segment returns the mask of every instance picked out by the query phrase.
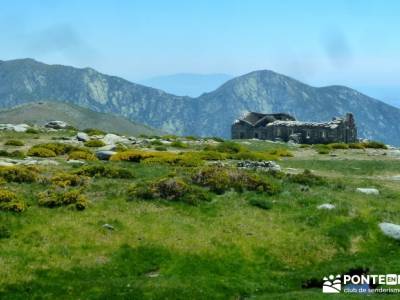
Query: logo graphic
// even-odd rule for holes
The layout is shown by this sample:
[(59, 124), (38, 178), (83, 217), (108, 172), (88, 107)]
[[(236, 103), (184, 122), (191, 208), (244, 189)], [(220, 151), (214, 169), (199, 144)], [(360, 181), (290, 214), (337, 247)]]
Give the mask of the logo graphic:
[(329, 277), (324, 277), (323, 280), (324, 280), (323, 287), (323, 293), (340, 293), (341, 291), (341, 280), (340, 275), (336, 275), (336, 277), (333, 275), (329, 275)]

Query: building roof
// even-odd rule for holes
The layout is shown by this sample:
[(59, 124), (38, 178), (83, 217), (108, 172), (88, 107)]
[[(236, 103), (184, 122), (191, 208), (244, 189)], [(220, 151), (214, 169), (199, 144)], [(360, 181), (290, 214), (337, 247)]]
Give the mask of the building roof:
[(327, 122), (311, 122), (291, 121), (282, 121), (278, 120), (267, 124), (266, 126), (271, 127), (275, 126), (294, 127), (303, 127), (320, 128), (335, 129), (343, 122), (343, 118), (335, 118), (334, 120)]
[(266, 114), (254, 112), (248, 112), (242, 117), (238, 120), (235, 121), (235, 123), (242, 121), (243, 121), (253, 126), (263, 126), (268, 123), (273, 122), (277, 120), (290, 120), (295, 121), (295, 118), (291, 116), (288, 114), (282, 113)]

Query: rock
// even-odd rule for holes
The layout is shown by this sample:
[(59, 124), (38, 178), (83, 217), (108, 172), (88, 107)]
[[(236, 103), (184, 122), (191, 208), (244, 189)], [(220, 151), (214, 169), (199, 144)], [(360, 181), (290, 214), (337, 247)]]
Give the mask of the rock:
[(109, 160), (111, 156), (117, 153), (118, 152), (113, 151), (101, 150), (102, 151), (97, 151), (96, 153), (96, 157), (101, 160)]
[(69, 160), (66, 162), (70, 164), (74, 164), (81, 165), (86, 163), (84, 161), (71, 159), (72, 160)]
[(114, 230), (114, 227), (112, 225), (105, 223), (107, 224), (103, 224), (102, 227), (109, 230)]
[(86, 142), (90, 140), (90, 139), (89, 135), (84, 132), (78, 132), (76, 136), (76, 139), (79, 141)]
[(60, 164), (57, 161), (53, 160), (46, 159), (44, 160), (39, 160), (38, 159), (37, 164), (42, 165), (52, 165), (56, 166)]
[(357, 188), (356, 191), (359, 192), (370, 195), (379, 195), (379, 190), (378, 190), (374, 188)]
[(63, 121), (59, 121), (55, 120), (47, 123), (45, 125), (46, 128), (57, 129), (67, 129), (71, 127), (65, 122)]
[(240, 168), (265, 171), (279, 172), (281, 171), (281, 167), (276, 163), (273, 161), (252, 161), (244, 160), (246, 161), (241, 161), (237, 163), (237, 167)]
[(32, 127), (26, 124), (17, 124), (19, 125), (14, 125), (13, 128), (14, 131), (19, 132), (25, 132), (30, 128)]
[(336, 206), (332, 204), (326, 203), (320, 205), (316, 208), (318, 209), (331, 210), (336, 208)]
[(14, 166), (14, 164), (10, 162), (2, 161), (0, 161), (0, 167), (3, 167)]
[(108, 145), (101, 147), (96, 150), (100, 151), (115, 151), (116, 149), (116, 145), (112, 144), (111, 144), (109, 145)]
[(400, 225), (395, 224), (391, 223), (387, 223), (383, 222), (384, 223), (380, 223), (379, 226), (384, 235), (385, 235), (394, 239), (399, 240), (400, 240)]
[(129, 142), (129, 140), (120, 136), (113, 134), (106, 134), (102, 139), (103, 142), (108, 145), (110, 144), (125, 143)]

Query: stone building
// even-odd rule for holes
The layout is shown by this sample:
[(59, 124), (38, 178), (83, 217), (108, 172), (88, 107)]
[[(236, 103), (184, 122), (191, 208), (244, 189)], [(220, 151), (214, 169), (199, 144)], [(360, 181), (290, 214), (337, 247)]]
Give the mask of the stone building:
[(304, 122), (298, 121), (293, 117), (285, 113), (269, 114), (265, 114), (253, 112), (249, 112), (243, 117), (235, 121), (231, 128), (231, 133), (232, 139), (250, 139), (254, 138), (258, 139), (289, 142), (290, 141), (306, 144), (320, 144), (337, 142), (350, 143), (357, 141), (357, 131), (353, 115), (349, 113), (340, 118), (336, 117), (327, 122)]

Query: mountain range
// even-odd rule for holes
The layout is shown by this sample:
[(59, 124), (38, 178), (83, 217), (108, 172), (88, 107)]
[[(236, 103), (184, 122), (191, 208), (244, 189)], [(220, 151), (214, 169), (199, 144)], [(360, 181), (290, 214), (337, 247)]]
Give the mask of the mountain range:
[(286, 76), (268, 70), (256, 71), (231, 79), (215, 90), (195, 98), (170, 94), (160, 90), (133, 83), (118, 77), (105, 75), (90, 68), (82, 69), (59, 65), (49, 65), (30, 59), (0, 61), (0, 107), (5, 108), (32, 101), (58, 101), (70, 103), (100, 112), (118, 114), (140, 123), (172, 133), (186, 135), (216, 136), (229, 137), (231, 123), (246, 111), (254, 111), (266, 113), (275, 112), (286, 112), (303, 121), (324, 121), (353, 111), (361, 137), (378, 140), (395, 145), (400, 145), (400, 109), (394, 107), (349, 88), (342, 86), (313, 87)]
[(151, 135), (161, 135), (161, 131), (131, 121), (121, 116), (117, 116), (112, 114), (95, 112), (86, 108), (63, 102), (55, 101), (48, 101), (46, 102), (32, 102), (18, 105), (10, 109), (6, 109), (0, 110), (0, 123), (7, 123), (16, 124), (25, 123), (39, 125), (43, 125), (52, 120), (59, 120), (67, 122), (70, 125), (81, 130), (89, 128), (96, 128), (111, 133), (116, 133), (133, 136), (139, 136), (140, 134)]

